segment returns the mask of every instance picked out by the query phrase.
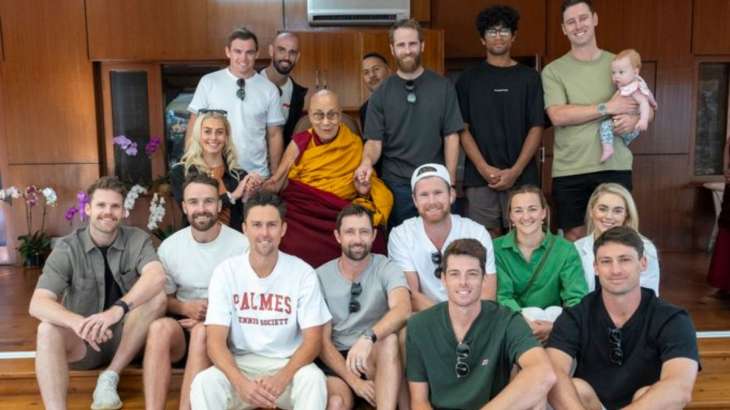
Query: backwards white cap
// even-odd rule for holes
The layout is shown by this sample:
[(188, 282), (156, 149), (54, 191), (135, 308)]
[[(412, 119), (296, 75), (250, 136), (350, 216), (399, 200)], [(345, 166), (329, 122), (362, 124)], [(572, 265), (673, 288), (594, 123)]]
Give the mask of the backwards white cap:
[(414, 191), (416, 183), (422, 179), (435, 176), (442, 179), (450, 186), (452, 185), (449, 174), (447, 168), (443, 165), (435, 163), (428, 163), (420, 166), (413, 172), (410, 183), (411, 185), (411, 190)]

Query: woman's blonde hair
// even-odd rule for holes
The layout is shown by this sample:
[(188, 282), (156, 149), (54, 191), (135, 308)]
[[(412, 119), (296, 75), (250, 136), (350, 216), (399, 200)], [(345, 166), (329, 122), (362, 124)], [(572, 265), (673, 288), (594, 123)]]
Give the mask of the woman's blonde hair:
[(623, 199), (627, 215), (625, 220), (623, 226), (628, 226), (639, 232), (639, 217), (635, 202), (631, 194), (626, 188), (619, 184), (615, 183), (603, 183), (596, 188), (589, 199), (586, 211), (585, 220), (588, 235), (589, 234), (594, 234), (595, 227), (592, 220), (591, 213), (601, 195), (607, 193), (617, 195)]
[(222, 154), (224, 161), (229, 172), (237, 179), (239, 179), (237, 168), (238, 164), (236, 152), (234, 144), (231, 138), (230, 124), (225, 115), (217, 112), (207, 112), (197, 116), (193, 126), (190, 138), (186, 143), (185, 152), (180, 162), (184, 167), (186, 177), (191, 167), (195, 167), (200, 172), (210, 174), (211, 170), (207, 163), (205, 163), (203, 154), (204, 154), (201, 142), (202, 126), (204, 121), (208, 119), (217, 119), (222, 121), (225, 129), (226, 139)]
[[(546, 211), (546, 217), (544, 221), (543, 228), (547, 232), (550, 228), (550, 209), (545, 196), (542, 190), (538, 186), (527, 184), (513, 189), (509, 192), (507, 204), (508, 204), (508, 212), (511, 212), (512, 201), (515, 196), (519, 194), (525, 194), (529, 193), (537, 195), (539, 199), (541, 205)], [(512, 228), (512, 224), (510, 223), (510, 229)]]

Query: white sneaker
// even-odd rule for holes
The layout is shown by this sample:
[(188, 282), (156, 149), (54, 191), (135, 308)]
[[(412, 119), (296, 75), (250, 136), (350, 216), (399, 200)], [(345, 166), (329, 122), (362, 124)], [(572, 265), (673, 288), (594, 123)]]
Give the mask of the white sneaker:
[(105, 370), (99, 375), (95, 389), (93, 393), (93, 402), (91, 406), (91, 410), (116, 410), (122, 408), (122, 403), (117, 392), (117, 387), (119, 380), (119, 376), (115, 371)]

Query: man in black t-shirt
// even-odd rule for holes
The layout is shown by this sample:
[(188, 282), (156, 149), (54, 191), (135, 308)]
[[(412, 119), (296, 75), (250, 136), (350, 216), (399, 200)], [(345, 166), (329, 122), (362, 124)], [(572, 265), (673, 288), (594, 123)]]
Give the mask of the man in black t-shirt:
[[(558, 380), (548, 399), (554, 408), (618, 409), (633, 404), (638, 408), (665, 409), (683, 408), (690, 400), (699, 365), (695, 328), (687, 312), (657, 298), (651, 289), (639, 287), (639, 275), (646, 267), (642, 238), (633, 229), (626, 227), (615, 227), (602, 234), (594, 243), (595, 269), (602, 288), (587, 295), (581, 303), (565, 310), (555, 323), (547, 346)], [(577, 361), (573, 379), (569, 376), (573, 360)]]
[(459, 135), (466, 154), (464, 177), (465, 194), (468, 200), (467, 210), (468, 216), (486, 227), (493, 236), (499, 236), (508, 225), (507, 191), (514, 186), (526, 184), (538, 185), (538, 171), (534, 155), (540, 144), (545, 120), (542, 84), (539, 73), (534, 69), (517, 63), (510, 55), (511, 47), (516, 38), (519, 15), (515, 9), (509, 6), (492, 6), (479, 13), (475, 25), (486, 51), (486, 60), (462, 74), (456, 86), (462, 116), (467, 126)]
[(394, 195), (394, 203), (389, 222), (390, 227), (398, 226), (401, 222), (418, 214), (412, 199), (410, 180), (412, 173), (417, 167), (426, 163), (438, 163), (446, 166), (452, 181), (456, 181), (456, 171), (459, 149), (458, 133), (464, 128), (454, 85), (447, 79), (421, 65), (421, 54), (425, 47), (421, 26), (414, 20), (401, 20), (392, 26), (389, 33), (391, 51), (397, 62), (397, 73), (385, 79), (370, 97), (367, 112), (363, 136), (366, 141), (361, 162), (354, 176), (363, 182), (369, 181), (375, 163), (382, 157), (382, 179)]

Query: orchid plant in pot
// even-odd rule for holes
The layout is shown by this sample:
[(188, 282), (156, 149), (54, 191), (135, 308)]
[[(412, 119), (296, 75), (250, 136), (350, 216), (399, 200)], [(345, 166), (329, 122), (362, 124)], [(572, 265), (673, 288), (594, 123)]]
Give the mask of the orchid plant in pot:
[[(34, 267), (41, 266), (51, 249), (51, 239), (45, 230), (45, 224), (48, 208), (56, 206), (58, 200), (57, 195), (54, 189), (50, 187), (39, 189), (34, 185), (29, 185), (22, 191), (14, 187), (10, 187), (4, 190), (0, 190), (0, 199), (5, 201), (12, 205), (13, 199), (23, 199), (25, 207), (26, 234), (18, 237), (20, 244), (18, 249), (23, 259), (23, 265), (27, 267)], [(38, 205), (42, 205), (42, 211), (40, 229), (33, 231), (33, 210)]]

